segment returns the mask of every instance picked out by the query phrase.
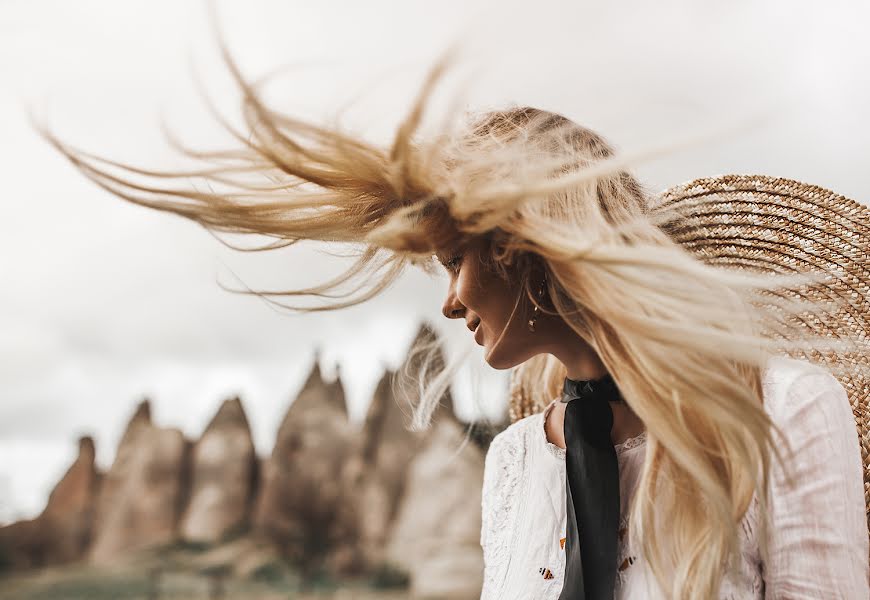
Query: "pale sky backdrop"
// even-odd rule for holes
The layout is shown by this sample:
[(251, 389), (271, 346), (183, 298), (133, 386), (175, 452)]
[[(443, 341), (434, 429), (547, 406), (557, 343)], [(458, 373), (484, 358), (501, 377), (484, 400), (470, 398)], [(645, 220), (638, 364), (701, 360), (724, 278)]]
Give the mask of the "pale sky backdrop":
[[(323, 371), (331, 377), (339, 366), (356, 421), (385, 365), (395, 369), (422, 319), (433, 321), (454, 350), (471, 341), (463, 321), (445, 321), (439, 314), (447, 279), (414, 272), (382, 296), (354, 310), (307, 316), (280, 315), (258, 299), (222, 292), (216, 281), (234, 284), (233, 272), (253, 287), (291, 287), (316, 282), (345, 264), (310, 245), (272, 254), (235, 254), (191, 222), (124, 203), (88, 182), (32, 131), (24, 109), (29, 107), (67, 141), (89, 151), (155, 168), (182, 164), (160, 137), (160, 116), (189, 144), (210, 149), (229, 141), (207, 114), (190, 76), (193, 64), (221, 110), (238, 124), (238, 96), (219, 60), (204, 2), (177, 0), (0, 0), (0, 470), (0, 522), (35, 515), (44, 505), (48, 491), (75, 455), (77, 435), (95, 435), (100, 465), (109, 466), (121, 430), (143, 394), (152, 398), (155, 420), (197, 437), (223, 398), (238, 393), (245, 403), (260, 453), (269, 452), (279, 420), (311, 367), (317, 346)], [(241, 67), (252, 79), (288, 63), (295, 66), (266, 92), (274, 107), (310, 118), (326, 118), (350, 102), (344, 124), (374, 141), (387, 140), (432, 61), (457, 35), (466, 40), (465, 59), (438, 98), (436, 112), (461, 88), (465, 107), (482, 110), (517, 102), (556, 111), (600, 131), (627, 153), (763, 117), (729, 136), (637, 166), (636, 172), (655, 190), (702, 176), (731, 172), (772, 174), (814, 182), (865, 202), (870, 198), (870, 41), (870, 3), (802, 0), (516, 1), (497, 0), (225, 1), (217, 3), (228, 42)], [(504, 411), (505, 374), (488, 369), (475, 345), (468, 369), (456, 388), (461, 414)]]

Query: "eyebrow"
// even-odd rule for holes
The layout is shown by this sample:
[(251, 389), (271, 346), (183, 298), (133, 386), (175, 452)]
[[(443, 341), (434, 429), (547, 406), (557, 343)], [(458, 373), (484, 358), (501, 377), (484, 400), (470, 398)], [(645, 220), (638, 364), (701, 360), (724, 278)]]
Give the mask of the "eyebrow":
[(464, 246), (458, 247), (446, 250), (440, 250), (433, 253), (433, 257), (437, 259), (442, 266), (449, 271), (449, 269), (446, 263), (447, 261), (455, 256), (463, 254), (464, 250), (465, 250)]

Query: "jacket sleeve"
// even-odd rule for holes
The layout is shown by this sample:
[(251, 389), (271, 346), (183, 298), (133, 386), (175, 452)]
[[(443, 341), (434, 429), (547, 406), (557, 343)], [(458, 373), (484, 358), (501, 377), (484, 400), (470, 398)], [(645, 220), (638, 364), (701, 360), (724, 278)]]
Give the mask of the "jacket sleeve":
[(500, 590), (510, 556), (510, 547), (512, 519), (516, 506), (526, 453), (525, 440), (521, 428), (524, 422), (517, 422), (498, 434), (491, 443), (485, 458), (481, 505), (481, 534), (480, 539), (484, 561), (483, 586), (481, 596), (481, 600), (496, 600), (499, 596)]
[(863, 468), (855, 420), (845, 390), (833, 375), (819, 367), (797, 375), (778, 394), (770, 411), (773, 421), (780, 427), (793, 453), (774, 435), (776, 445), (782, 450), (786, 469), (792, 469), (793, 479), (790, 486), (780, 463), (773, 457), (771, 470), (767, 536), (768, 554), (764, 560), (765, 597), (769, 599), (820, 598), (869, 599), (870, 595), (869, 541), (863, 487)]
[(480, 543), (485, 555), (488, 541), (488, 535), (493, 523), (493, 510), (503, 469), (502, 447), (505, 440), (504, 432), (500, 432), (492, 441), (485, 456), (481, 503), (481, 522)]

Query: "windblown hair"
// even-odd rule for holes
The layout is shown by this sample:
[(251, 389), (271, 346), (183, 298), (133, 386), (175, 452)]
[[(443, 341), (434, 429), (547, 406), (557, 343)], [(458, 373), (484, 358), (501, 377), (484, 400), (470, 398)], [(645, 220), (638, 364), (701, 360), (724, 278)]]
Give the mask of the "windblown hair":
[[(45, 130), (41, 133), (93, 182), (129, 202), (183, 216), (216, 233), (258, 234), (275, 240), (258, 250), (281, 248), (301, 240), (345, 243), (356, 250), (355, 261), (341, 276), (304, 289), (256, 293), (295, 312), (333, 310), (365, 302), (390, 286), (410, 264), (435, 273), (434, 253), (453, 250), (482, 237), (487, 241), (487, 264), (522, 285), (517, 303), (535, 303), (531, 273), (544, 269), (549, 281), (541, 311), (559, 315), (597, 354), (648, 431), (647, 455), (631, 512), (631, 531), (668, 598), (714, 598), (725, 570), (738, 553), (738, 525), (756, 491), (763, 510), (772, 455), (782, 460), (774, 437), (777, 429), (764, 411), (760, 374), (768, 358), (784, 349), (762, 330), (771, 326), (773, 312), (754, 302), (763, 291), (798, 285), (794, 276), (763, 276), (706, 266), (673, 241), (650, 214), (648, 192), (626, 171), (627, 165), (599, 135), (561, 116), (534, 108), (516, 107), (470, 116), (461, 126), (423, 137), (418, 134), (432, 92), (448, 64), (438, 62), (388, 148), (371, 144), (334, 126), (321, 126), (280, 113), (264, 104), (257, 86), (247, 82), (225, 50), (224, 58), (240, 89), (247, 132), (238, 132), (221, 120), (238, 142), (238, 148), (202, 153), (176, 144), (185, 154), (207, 164), (201, 169), (160, 173), (112, 161), (70, 147)], [(558, 395), (566, 370), (552, 355), (539, 355), (513, 370), (513, 384), (525, 394), (547, 401)], [(424, 427), (450, 380), (450, 369), (430, 376), (415, 417), (415, 427)], [(809, 308), (780, 302), (774, 324), (795, 344), (818, 344), (799, 329), (788, 330), (788, 316)], [(307, 296), (327, 301), (318, 305), (289, 304), (285, 299)], [(207, 183), (192, 190), (190, 177)]]

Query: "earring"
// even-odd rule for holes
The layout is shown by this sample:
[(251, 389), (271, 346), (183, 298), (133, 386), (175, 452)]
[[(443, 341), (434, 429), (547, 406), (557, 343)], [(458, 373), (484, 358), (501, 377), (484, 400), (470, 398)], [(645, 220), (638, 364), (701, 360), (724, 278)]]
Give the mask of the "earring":
[(535, 305), (532, 312), (532, 317), (528, 321), (528, 328), (530, 332), (535, 332), (535, 327), (537, 319), (539, 315), (539, 306), (542, 300), (546, 282), (546, 273), (542, 280), (541, 285), (537, 293), (538, 301)]

